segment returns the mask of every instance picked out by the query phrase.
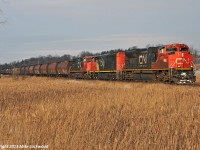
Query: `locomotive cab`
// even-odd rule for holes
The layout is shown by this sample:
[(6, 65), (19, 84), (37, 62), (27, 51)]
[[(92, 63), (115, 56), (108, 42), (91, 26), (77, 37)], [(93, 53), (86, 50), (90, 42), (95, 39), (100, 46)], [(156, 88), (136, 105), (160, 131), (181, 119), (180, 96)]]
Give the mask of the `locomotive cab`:
[(96, 57), (92, 56), (85, 56), (84, 61), (84, 70), (89, 71), (97, 71), (97, 67), (98, 69), (97, 65), (97, 61)]
[(188, 46), (184, 44), (173, 44), (171, 45), (167, 45), (164, 49), (164, 53), (165, 51), (167, 58), (168, 56), (168, 60), (169, 76), (170, 76), (172, 80), (178, 80), (179, 83), (185, 83), (190, 82), (188, 83), (195, 82), (196, 79), (194, 75), (194, 70), (195, 66), (193, 62), (193, 57)]
[(192, 54), (191, 54), (188, 46), (184, 44), (171, 44), (173, 45), (169, 45), (165, 47), (166, 55), (168, 55), (168, 67), (171, 68), (177, 69), (181, 69), (186, 70), (184, 69), (191, 70), (192, 70), (194, 66)]

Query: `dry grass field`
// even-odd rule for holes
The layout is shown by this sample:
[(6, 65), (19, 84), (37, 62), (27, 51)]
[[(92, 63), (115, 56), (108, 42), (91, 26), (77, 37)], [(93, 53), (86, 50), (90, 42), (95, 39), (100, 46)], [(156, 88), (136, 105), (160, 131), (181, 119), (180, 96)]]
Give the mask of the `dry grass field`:
[(196, 69), (200, 69), (200, 64), (196, 64), (195, 67), (196, 65)]
[[(94, 81), (73, 80), (35, 77), (30, 77), (15, 79), (8, 77), (2, 77), (0, 81), (0, 145), (48, 145), (48, 149), (56, 150), (67, 149), (124, 149), (128, 150), (133, 149), (171, 149), (187, 149), (200, 150), (200, 86), (180, 86), (164, 84), (149, 83)], [(197, 81), (200, 85), (200, 76)]]

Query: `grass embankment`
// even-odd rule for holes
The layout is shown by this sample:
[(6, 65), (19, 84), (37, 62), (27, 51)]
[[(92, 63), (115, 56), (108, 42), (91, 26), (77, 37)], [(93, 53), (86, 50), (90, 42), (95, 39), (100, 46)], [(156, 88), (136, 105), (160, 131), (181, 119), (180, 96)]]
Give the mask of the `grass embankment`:
[(120, 82), (69, 80), (64, 79), (38, 78), (34, 77), (15, 80), (7, 77), (0, 79), (0, 144), (35, 145), (49, 145), (49, 149), (200, 149), (200, 87), (168, 85), (164, 84), (134, 83)]

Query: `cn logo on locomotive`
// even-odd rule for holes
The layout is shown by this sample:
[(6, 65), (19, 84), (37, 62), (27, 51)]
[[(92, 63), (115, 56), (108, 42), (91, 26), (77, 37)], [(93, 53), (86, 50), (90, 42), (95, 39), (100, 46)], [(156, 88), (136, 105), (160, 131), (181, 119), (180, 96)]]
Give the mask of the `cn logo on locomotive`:
[(146, 64), (147, 62), (147, 54), (140, 54), (139, 57), (139, 64)]
[(184, 63), (185, 62), (187, 64), (189, 64), (189, 60), (190, 62), (189, 58), (185, 59), (187, 58), (176, 58), (176, 64), (180, 64), (180, 65)]

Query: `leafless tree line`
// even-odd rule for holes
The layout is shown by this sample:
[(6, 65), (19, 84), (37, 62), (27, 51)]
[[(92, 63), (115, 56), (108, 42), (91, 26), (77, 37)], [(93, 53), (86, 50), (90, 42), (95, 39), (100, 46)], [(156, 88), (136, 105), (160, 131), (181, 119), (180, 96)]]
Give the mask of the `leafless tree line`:
[[(6, 21), (7, 20), (3, 19), (3, 11), (1, 7), (0, 9), (0, 24), (4, 24)], [(3, 0), (0, 0), (0, 3), (5, 3), (7, 1)]]

